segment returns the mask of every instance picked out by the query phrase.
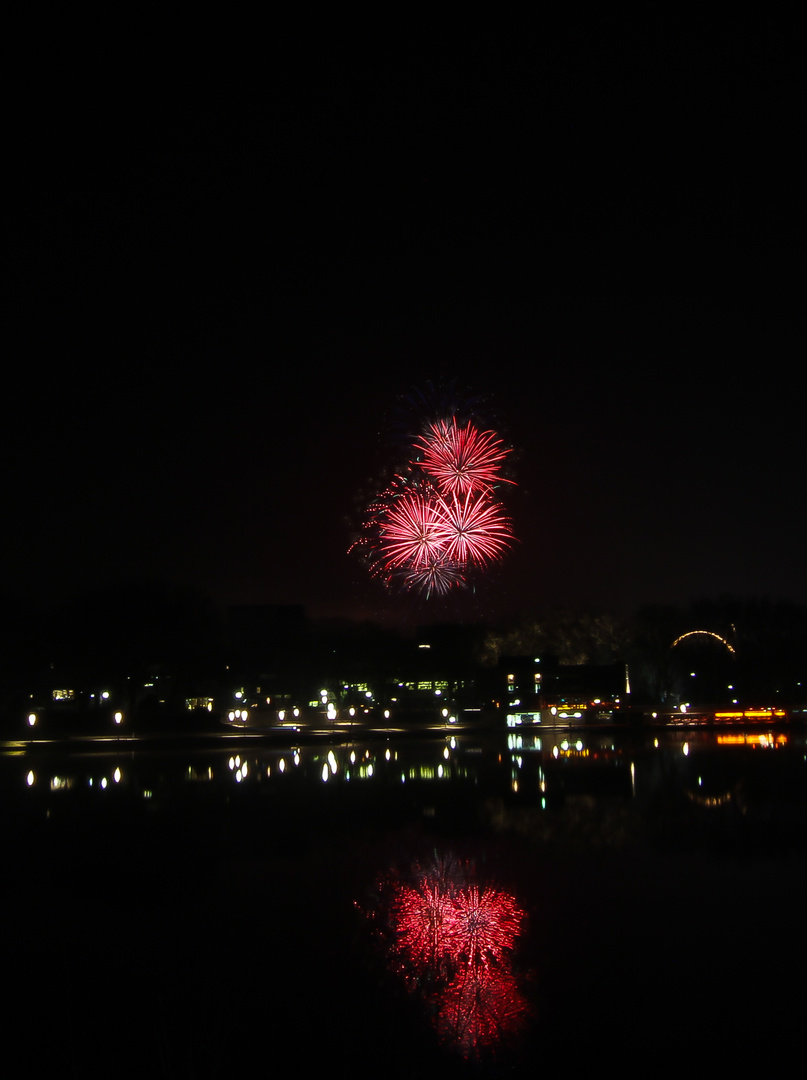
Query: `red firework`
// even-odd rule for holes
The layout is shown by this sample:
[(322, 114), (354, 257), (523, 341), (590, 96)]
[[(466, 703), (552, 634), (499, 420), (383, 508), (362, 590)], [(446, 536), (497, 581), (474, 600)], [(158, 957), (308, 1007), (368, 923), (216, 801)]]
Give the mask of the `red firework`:
[(440, 534), (440, 513), (432, 492), (414, 489), (403, 494), (393, 500), (380, 525), (380, 544), (386, 568), (403, 567), (419, 569), (442, 557), (444, 542)]
[(422, 593), (428, 598), (434, 595), (446, 596), (452, 589), (465, 585), (466, 581), (464, 569), (460, 563), (441, 556), (433, 559), (420, 566), (410, 566), (401, 568), (401, 577), (407, 587), (416, 589)]
[(483, 431), (470, 422), (461, 427), (453, 416), (433, 423), (413, 447), (420, 458), (412, 461), (369, 506), (365, 518), (363, 535), (354, 546), (366, 555), (371, 572), (384, 578), (389, 586), (398, 582), (427, 596), (442, 596), (468, 584), (468, 572), (482, 568), (501, 557), (513, 539), (510, 523), (494, 493), (494, 484), (501, 479), (500, 466), (508, 452), (492, 431)]
[(440, 524), (440, 536), (443, 542), (442, 550), (444, 555), (466, 565), (472, 563), (481, 566), (500, 557), (513, 538), (511, 528), (500, 503), (483, 494), (478, 496), (468, 492), (463, 498), (439, 499), (441, 511)]
[(420, 466), (437, 484), (443, 494), (461, 496), (471, 491), (480, 492), (489, 490), (496, 482), (506, 478), (500, 477), (500, 466), (508, 452), (501, 440), (491, 431), (480, 431), (471, 421), (463, 427), (457, 426), (456, 419), (452, 418), (431, 424), (427, 433), (414, 443), (423, 453)]

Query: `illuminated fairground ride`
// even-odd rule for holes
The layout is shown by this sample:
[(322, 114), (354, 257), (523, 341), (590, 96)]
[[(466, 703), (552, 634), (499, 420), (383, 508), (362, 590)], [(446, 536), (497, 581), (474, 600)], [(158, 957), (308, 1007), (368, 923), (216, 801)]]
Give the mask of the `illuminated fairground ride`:
[(735, 655), (736, 651), (727, 639), (713, 631), (704, 629), (698, 629), (696, 630), (688, 631), (678, 636), (671, 644), (671, 648), (674, 648), (686, 641), (700, 641), (704, 639), (713, 639), (725, 646), (730, 654)]
[(732, 641), (736, 629), (732, 626), (729, 638), (711, 629), (696, 628), (676, 637), (670, 646), (670, 671), (677, 682), (675, 702), (678, 724), (685, 715), (690, 722), (746, 725), (803, 723), (807, 716), (801, 660), (785, 646), (781, 648), (768, 636), (752, 633)]
[(678, 676), (681, 688), (676, 708), (651, 713), (650, 722), (670, 724), (676, 726), (694, 726), (706, 724), (727, 725), (775, 725), (787, 722), (792, 718), (787, 709), (769, 701), (746, 703), (738, 684), (737, 653), (731, 642), (713, 630), (695, 629), (679, 635), (671, 644), (670, 649), (678, 654)]

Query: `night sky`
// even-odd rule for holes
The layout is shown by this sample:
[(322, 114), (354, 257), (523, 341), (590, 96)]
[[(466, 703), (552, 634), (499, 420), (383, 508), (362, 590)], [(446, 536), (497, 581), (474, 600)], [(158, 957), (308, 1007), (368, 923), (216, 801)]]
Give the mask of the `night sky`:
[[(796, 322), (795, 144), (786, 29), (727, 7), (725, 17), (692, 17), (663, 7), (640, 21), (605, 13), (515, 24), (332, 26), (299, 32), (211, 26), (199, 39), (116, 25), (102, 42), (51, 26), (24, 52), (14, 133), (19, 194), (6, 204), (14, 273), (4, 363), (2, 590), (44, 601), (124, 577), (155, 576), (201, 588), (222, 603), (303, 603), (311, 615), (386, 619), (491, 618), (552, 604), (628, 613), (645, 603), (678, 603), (727, 593), (806, 602), (802, 341)], [(445, 609), (386, 594), (347, 553), (361, 500), (399, 456), (390, 434), (407, 397), (445, 382), (478, 400), (510, 446), (517, 487), (505, 493), (519, 543), (474, 594)]]

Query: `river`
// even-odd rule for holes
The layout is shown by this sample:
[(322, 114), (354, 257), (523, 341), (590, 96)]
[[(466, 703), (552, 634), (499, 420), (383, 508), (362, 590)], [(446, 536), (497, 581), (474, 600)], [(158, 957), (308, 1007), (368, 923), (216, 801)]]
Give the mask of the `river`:
[(286, 1068), (392, 1076), (522, 1075), (547, 1070), (618, 1069), (621, 1075), (695, 1066), (715, 1075), (756, 1063), (775, 1070), (800, 1048), (805, 1007), (803, 909), (807, 870), (807, 739), (803, 728), (763, 729), (449, 733), (424, 738), (282, 741), (228, 732), (178, 738), (0, 744), (0, 791), (4, 822), (4, 969), (11, 998), (3, 1010), (9, 1075), (57, 1070), (64, 1076), (210, 1077)]

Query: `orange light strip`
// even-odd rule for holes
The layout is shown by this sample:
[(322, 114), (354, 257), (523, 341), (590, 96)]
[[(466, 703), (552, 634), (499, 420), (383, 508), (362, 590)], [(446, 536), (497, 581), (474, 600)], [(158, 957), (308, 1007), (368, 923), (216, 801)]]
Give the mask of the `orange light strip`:
[(783, 719), (787, 716), (785, 710), (779, 709), (763, 709), (761, 710), (751, 710), (737, 711), (715, 712), (715, 719)]
[(720, 635), (710, 630), (692, 630), (681, 635), (672, 642), (671, 649), (687, 638), (697, 635), (702, 635), (714, 638), (726, 646), (732, 654), (736, 653), (734, 647), (724, 638)]
[(780, 747), (787, 744), (787, 736), (779, 734), (773, 735), (758, 733), (760, 734), (750, 734), (718, 735), (717, 740), (718, 745), (757, 745), (770, 748)]

